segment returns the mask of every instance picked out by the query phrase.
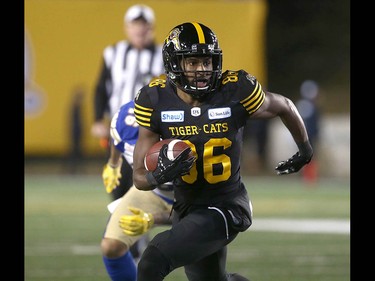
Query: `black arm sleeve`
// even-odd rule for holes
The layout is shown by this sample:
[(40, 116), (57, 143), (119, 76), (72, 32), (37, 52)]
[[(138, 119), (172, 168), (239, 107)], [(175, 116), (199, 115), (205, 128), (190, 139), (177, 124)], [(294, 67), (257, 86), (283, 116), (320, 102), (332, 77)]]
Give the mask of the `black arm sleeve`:
[(106, 66), (104, 59), (102, 61), (102, 66), (100, 75), (96, 85), (95, 91), (94, 102), (94, 120), (97, 121), (103, 119), (104, 117), (105, 112), (109, 110), (108, 102), (109, 102), (110, 93), (108, 93), (107, 83), (111, 83), (111, 75), (110, 71)]

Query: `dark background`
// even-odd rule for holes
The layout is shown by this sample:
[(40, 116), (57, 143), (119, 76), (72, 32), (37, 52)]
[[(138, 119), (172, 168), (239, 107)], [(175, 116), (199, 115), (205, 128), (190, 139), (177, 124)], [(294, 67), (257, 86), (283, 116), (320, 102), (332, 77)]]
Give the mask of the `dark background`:
[(327, 113), (348, 113), (350, 106), (350, 0), (306, 0), (302, 1), (284, 0), (268, 0), (269, 6), (266, 41), (267, 51), (268, 90), (286, 95), (296, 101), (300, 95), (299, 88), (302, 82), (307, 79), (315, 80), (319, 84), (322, 110)]

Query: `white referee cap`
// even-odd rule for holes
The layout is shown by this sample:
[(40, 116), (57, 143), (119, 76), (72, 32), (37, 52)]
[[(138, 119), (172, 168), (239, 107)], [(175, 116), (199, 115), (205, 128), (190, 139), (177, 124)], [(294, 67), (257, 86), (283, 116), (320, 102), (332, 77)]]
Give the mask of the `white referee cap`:
[(155, 20), (154, 10), (150, 7), (142, 4), (138, 4), (130, 7), (126, 12), (124, 16), (124, 21), (127, 23), (141, 18), (145, 20), (147, 22), (151, 24), (153, 24)]

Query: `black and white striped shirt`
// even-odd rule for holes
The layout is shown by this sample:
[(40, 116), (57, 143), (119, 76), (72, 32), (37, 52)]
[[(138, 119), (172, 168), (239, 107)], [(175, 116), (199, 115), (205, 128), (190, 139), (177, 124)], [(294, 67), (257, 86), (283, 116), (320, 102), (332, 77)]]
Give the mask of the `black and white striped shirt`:
[(152, 77), (158, 76), (164, 72), (162, 53), (162, 45), (158, 45), (154, 44), (145, 49), (139, 50), (131, 46), (128, 41), (122, 40), (113, 45), (106, 47), (103, 52), (103, 59), (102, 68), (99, 79), (96, 86), (94, 102), (95, 106), (95, 121), (102, 120), (107, 113), (110, 118), (116, 113), (120, 106), (134, 99), (134, 97), (139, 89), (149, 82)]

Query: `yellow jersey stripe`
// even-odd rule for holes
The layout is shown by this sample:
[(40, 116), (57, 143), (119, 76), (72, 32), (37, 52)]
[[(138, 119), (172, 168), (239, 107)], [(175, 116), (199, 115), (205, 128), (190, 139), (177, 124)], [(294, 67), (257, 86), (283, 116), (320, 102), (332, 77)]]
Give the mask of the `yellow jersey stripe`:
[(138, 120), (136, 120), (137, 123), (142, 126), (146, 127), (150, 127), (151, 126), (150, 123), (145, 123)]
[(152, 108), (148, 108), (141, 106), (136, 103), (135, 104), (134, 113), (136, 118), (136, 122), (140, 125), (147, 127), (150, 127), (151, 125), (151, 117), (153, 110)]
[(248, 112), (251, 114), (257, 110), (263, 103), (265, 98), (265, 94), (262, 89), (260, 84), (257, 82), (256, 86), (253, 91), (249, 96), (244, 99), (240, 101)]
[(260, 99), (257, 100), (257, 103), (255, 103), (251, 110), (250, 109), (249, 114), (251, 114), (258, 110), (259, 107), (263, 104), (265, 97), (265, 93), (262, 91)]
[(135, 110), (138, 109), (141, 111), (144, 111), (153, 112), (153, 109), (152, 108), (148, 108), (141, 106), (136, 103), (135, 104)]
[(147, 116), (151, 116), (152, 112), (145, 111), (141, 110), (139, 110), (136, 108), (135, 107), (134, 112), (136, 115), (138, 115), (136, 114)]
[(247, 107), (251, 107), (254, 102), (259, 99), (262, 92), (262, 91), (263, 90), (259, 89), (255, 91), (246, 99), (248, 99), (247, 101), (243, 103), (244, 107), (249, 108)]

